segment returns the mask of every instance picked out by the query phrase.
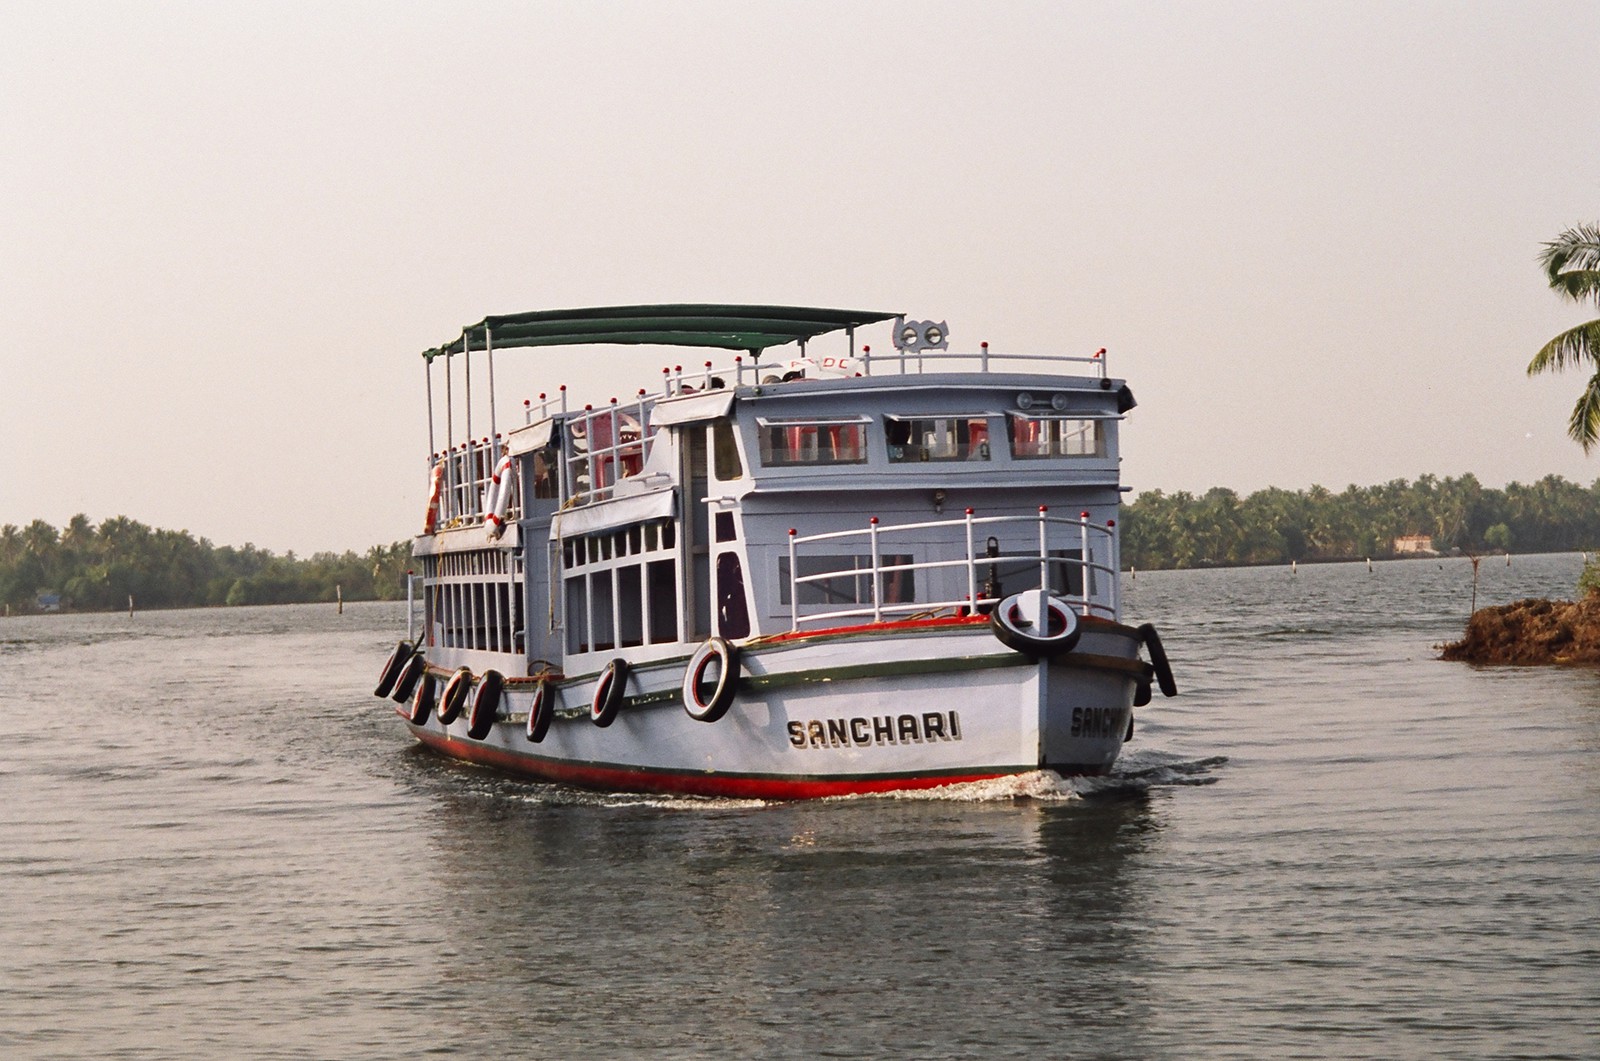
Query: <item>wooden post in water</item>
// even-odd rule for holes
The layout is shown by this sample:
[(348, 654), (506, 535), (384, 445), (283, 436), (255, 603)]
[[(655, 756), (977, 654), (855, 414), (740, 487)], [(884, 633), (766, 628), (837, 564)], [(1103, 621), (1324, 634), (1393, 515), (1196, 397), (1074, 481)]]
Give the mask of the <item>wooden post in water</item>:
[(1478, 582), (1480, 559), (1478, 556), (1470, 556), (1473, 570), (1472, 612), (1476, 612), (1476, 597), (1478, 586)]
[(134, 613), (134, 597), (130, 594), (128, 598), (128, 613), (131, 618)]
[(342, 614), (343, 607), (342, 590), (342, 584), (336, 584), (337, 614)]

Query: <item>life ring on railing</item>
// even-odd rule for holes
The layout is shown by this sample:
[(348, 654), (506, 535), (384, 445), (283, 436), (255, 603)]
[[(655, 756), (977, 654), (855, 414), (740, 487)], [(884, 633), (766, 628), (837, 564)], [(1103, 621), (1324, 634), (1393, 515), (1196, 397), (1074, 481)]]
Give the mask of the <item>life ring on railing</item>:
[(425, 673), (419, 680), (412, 701), (408, 720), (414, 725), (420, 726), (426, 723), (436, 704), (436, 682), (433, 675)]
[(539, 744), (544, 739), (553, 717), (555, 696), (550, 692), (548, 679), (541, 679), (537, 682), (529, 708), (525, 733), (528, 741)]
[(513, 484), (511, 472), (512, 458), (508, 454), (501, 457), (494, 471), (485, 501), (486, 522), (491, 539), (498, 539), (504, 532), (506, 526), (504, 520), (509, 507)]
[(431, 482), (424, 523), (424, 534), (433, 534), (437, 526), (440, 512), (444, 475), (446, 466), (443, 461), (439, 461), (434, 464), (431, 475)]
[(612, 660), (601, 673), (591, 702), (590, 719), (597, 726), (604, 728), (612, 723), (625, 696), (625, 687), (630, 668), (626, 660), (619, 657)]
[(453, 673), (440, 697), (438, 708), (438, 718), (441, 723), (447, 725), (455, 721), (460, 714), (470, 692), (473, 680), (472, 672), (466, 667), (461, 667)]
[(990, 615), (991, 628), (999, 640), (1010, 648), (1035, 656), (1057, 655), (1069, 651), (1078, 643), (1082, 631), (1078, 615), (1067, 602), (1043, 590), (1030, 590), (1008, 596), (996, 605)]
[(401, 671), (415, 650), (408, 641), (400, 641), (389, 657), (381, 670), (378, 683), (374, 690), (374, 695), (381, 698), (390, 694)]
[(500, 672), (490, 669), (483, 674), (476, 687), (468, 714), (468, 737), (475, 740), (481, 740), (488, 736), (496, 720), (498, 707), (504, 687), (504, 677)]
[[(724, 638), (712, 637), (701, 646), (691, 658), (685, 672), (681, 693), (685, 709), (691, 718), (704, 722), (715, 722), (724, 715), (734, 700), (739, 673), (739, 649)], [(705, 673), (713, 663), (718, 663), (718, 675), (706, 696)]]
[(427, 664), (425, 658), (419, 651), (409, 657), (401, 668), (395, 681), (392, 698), (397, 704), (403, 704), (409, 699), (419, 678), (426, 672)]
[(1137, 631), (1147, 650), (1156, 681), (1163, 695), (1167, 697), (1176, 697), (1177, 689), (1168, 658), (1160, 639), (1153, 624), (1145, 623), (1138, 627)]

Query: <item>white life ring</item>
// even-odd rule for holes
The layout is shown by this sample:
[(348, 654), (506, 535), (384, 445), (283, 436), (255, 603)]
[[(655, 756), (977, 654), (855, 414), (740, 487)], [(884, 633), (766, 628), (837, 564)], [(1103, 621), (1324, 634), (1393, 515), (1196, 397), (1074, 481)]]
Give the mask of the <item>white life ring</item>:
[(440, 460), (434, 464), (431, 476), (431, 483), (424, 524), (424, 534), (432, 534), (436, 529), (440, 512), (445, 466), (444, 461)]
[(484, 499), (485, 517), (491, 539), (497, 539), (504, 533), (505, 525), (504, 521), (512, 493), (512, 458), (508, 454), (501, 457), (496, 467)]
[(525, 734), (528, 740), (533, 743), (540, 743), (544, 739), (554, 714), (554, 695), (550, 692), (548, 679), (540, 679), (535, 688), (532, 702), (529, 707)]
[(610, 661), (600, 675), (591, 704), (590, 719), (597, 726), (604, 728), (612, 723), (625, 696), (625, 687), (630, 668), (626, 660), (619, 657)]
[(1081, 626), (1078, 615), (1066, 601), (1044, 590), (1030, 590), (1008, 596), (999, 602), (990, 615), (991, 628), (999, 640), (1010, 648), (1035, 656), (1055, 655), (1070, 651), (1081, 637)]
[[(691, 658), (685, 672), (681, 690), (682, 701), (689, 716), (697, 721), (715, 722), (724, 715), (734, 700), (739, 673), (739, 652), (737, 647), (722, 637), (712, 637), (703, 644)], [(717, 677), (706, 696), (706, 673), (713, 663), (718, 665)]]
[(503, 691), (504, 679), (500, 672), (490, 669), (483, 674), (474, 693), (468, 715), (469, 722), (468, 735), (471, 739), (482, 740), (490, 733), (497, 716), (498, 705)]

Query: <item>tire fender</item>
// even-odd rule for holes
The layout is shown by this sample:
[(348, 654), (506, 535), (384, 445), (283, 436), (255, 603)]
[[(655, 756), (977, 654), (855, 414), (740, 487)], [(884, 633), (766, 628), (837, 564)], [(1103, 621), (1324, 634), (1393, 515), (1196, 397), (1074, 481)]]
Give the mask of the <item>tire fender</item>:
[(459, 716), (471, 691), (473, 676), (469, 668), (461, 667), (453, 673), (439, 699), (437, 717), (442, 724), (449, 725)]
[(1078, 615), (1065, 600), (1044, 590), (1030, 590), (1008, 596), (999, 602), (990, 614), (990, 626), (996, 637), (1008, 647), (1037, 657), (1058, 655), (1069, 651), (1078, 643), (1082, 630)]
[(626, 695), (625, 687), (630, 668), (626, 660), (619, 657), (610, 661), (600, 675), (591, 704), (590, 719), (597, 726), (603, 728), (611, 725)]
[(389, 656), (381, 671), (378, 683), (374, 690), (374, 695), (381, 698), (390, 695), (401, 670), (414, 652), (414, 648), (409, 642), (401, 641)]
[[(698, 721), (713, 723), (723, 716), (734, 701), (739, 675), (739, 649), (724, 638), (712, 637), (695, 652), (686, 668), (681, 690), (682, 701), (689, 716)], [(713, 664), (718, 665), (718, 677), (707, 694), (704, 683), (705, 675)]]
[(499, 671), (491, 669), (484, 672), (479, 681), (472, 697), (468, 717), (468, 737), (480, 741), (489, 735), (495, 722), (504, 686), (504, 677)]

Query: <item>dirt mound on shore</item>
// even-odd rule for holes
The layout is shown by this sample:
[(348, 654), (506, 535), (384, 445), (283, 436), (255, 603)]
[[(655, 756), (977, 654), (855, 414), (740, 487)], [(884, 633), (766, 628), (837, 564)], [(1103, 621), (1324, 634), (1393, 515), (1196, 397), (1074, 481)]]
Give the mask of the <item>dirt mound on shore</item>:
[(1493, 664), (1600, 663), (1600, 596), (1591, 595), (1578, 602), (1526, 599), (1507, 605), (1480, 609), (1470, 617), (1464, 639), (1443, 646), (1441, 659)]

